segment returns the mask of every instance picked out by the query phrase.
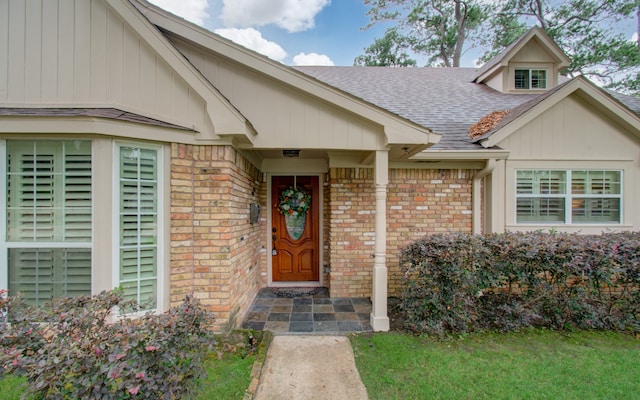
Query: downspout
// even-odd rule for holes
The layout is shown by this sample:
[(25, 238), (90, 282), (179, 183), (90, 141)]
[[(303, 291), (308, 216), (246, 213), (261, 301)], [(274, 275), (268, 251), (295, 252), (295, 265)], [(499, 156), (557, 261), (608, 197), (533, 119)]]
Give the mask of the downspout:
[(472, 228), (473, 234), (482, 234), (482, 224), (481, 215), (482, 217), (481, 187), (482, 179), (493, 171), (496, 165), (496, 159), (488, 159), (484, 168), (474, 174), (472, 181)]

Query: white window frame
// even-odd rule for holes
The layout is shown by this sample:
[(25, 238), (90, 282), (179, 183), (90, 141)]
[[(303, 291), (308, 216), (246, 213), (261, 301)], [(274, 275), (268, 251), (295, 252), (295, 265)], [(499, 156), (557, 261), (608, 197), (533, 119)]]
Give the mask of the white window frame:
[[(513, 86), (515, 90), (523, 91), (532, 90), (544, 90), (548, 89), (549, 85), (549, 71), (545, 68), (539, 68), (515, 67), (513, 75)], [(516, 75), (517, 71), (528, 71), (528, 88), (520, 88), (516, 86)], [(533, 71), (544, 71), (545, 75), (545, 80), (544, 78), (545, 86), (543, 87), (533, 87), (532, 83), (533, 81)]]
[[(514, 171), (514, 210), (513, 220), (515, 224), (520, 226), (531, 225), (573, 225), (594, 226), (598, 225), (609, 226), (619, 226), (623, 224), (624, 218), (624, 170), (618, 169), (566, 168), (516, 168)], [(615, 198), (619, 199), (619, 217), (617, 222), (581, 222), (574, 224), (573, 221), (572, 205), (574, 199), (588, 199), (591, 198)], [(559, 171), (565, 173), (565, 194), (520, 194), (517, 192), (518, 182), (518, 171)], [(517, 207), (518, 198), (557, 198), (564, 199), (564, 221), (550, 222), (552, 221), (528, 221), (518, 222)], [(616, 194), (597, 195), (591, 194), (574, 194), (572, 191), (572, 172), (615, 172), (619, 173), (620, 179), (620, 192)]]
[[(61, 137), (53, 139), (41, 138), (30, 138), (26, 138), (4, 139), (0, 139), (0, 173), (0, 188), (4, 188), (1, 196), (0, 194), (0, 289), (9, 289), (9, 282), (8, 250), (12, 248), (70, 248), (69, 242), (8, 242), (7, 233), (7, 222), (6, 215), (8, 206), (6, 197), (7, 177), (6, 161), (7, 159), (7, 140), (22, 140), (42, 142), (62, 142), (72, 140), (79, 140), (91, 142), (91, 153), (92, 159), (95, 159), (95, 147), (92, 140), (88, 138), (69, 138)], [(91, 187), (91, 241), (83, 242), (73, 242), (72, 248), (91, 249), (91, 292), (93, 295), (94, 279), (94, 258), (95, 224), (95, 189), (94, 170), (95, 166), (92, 162)]]
[(115, 217), (112, 225), (112, 253), (113, 257), (112, 278), (112, 286), (116, 288), (120, 286), (120, 180), (120, 149), (123, 147), (131, 147), (156, 151), (157, 157), (157, 229), (156, 258), (157, 262), (156, 271), (156, 308), (144, 311), (154, 311), (158, 312), (163, 311), (164, 299), (165, 276), (164, 265), (164, 249), (165, 245), (164, 240), (164, 187), (165, 183), (164, 170), (164, 150), (163, 146), (139, 142), (125, 141), (114, 141), (112, 155), (113, 153), (112, 188), (112, 215)]

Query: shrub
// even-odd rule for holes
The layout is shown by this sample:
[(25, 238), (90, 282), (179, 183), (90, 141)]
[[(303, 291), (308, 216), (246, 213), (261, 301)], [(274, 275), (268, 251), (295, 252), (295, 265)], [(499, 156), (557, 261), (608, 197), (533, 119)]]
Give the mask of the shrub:
[(403, 277), (402, 310), (405, 314), (406, 328), (412, 331), (438, 334), (467, 332), (481, 329), (514, 330), (529, 326), (539, 326), (557, 329), (585, 328), (590, 329), (615, 329), (640, 331), (640, 233), (610, 233), (599, 235), (584, 235), (534, 232), (494, 234), (482, 236), (465, 234), (433, 235), (412, 243), (403, 249), (401, 259)]
[(28, 306), (19, 298), (12, 297), (2, 300), (0, 308), (4, 308), (7, 322), (0, 324), (0, 338), (2, 346), (0, 353), (0, 367), (27, 375), (29, 390), (45, 399), (124, 399), (133, 398), (156, 399), (178, 399), (189, 391), (192, 380), (201, 374), (206, 334), (211, 317), (194, 298), (188, 296), (182, 304), (161, 315), (146, 313), (135, 318), (125, 315), (124, 310), (136, 311), (133, 302), (124, 300), (121, 291), (102, 292), (94, 297), (87, 296), (58, 299), (39, 309)]

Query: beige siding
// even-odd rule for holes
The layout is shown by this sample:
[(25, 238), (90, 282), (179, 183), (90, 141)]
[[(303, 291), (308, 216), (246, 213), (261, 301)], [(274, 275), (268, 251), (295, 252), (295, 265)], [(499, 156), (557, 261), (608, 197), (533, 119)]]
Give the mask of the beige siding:
[(268, 78), (263, 75), (179, 41), (175, 41), (175, 45), (214, 86), (228, 99), (241, 110), (259, 133), (252, 141), (255, 148), (307, 148), (373, 150), (381, 148), (383, 135), (381, 127), (302, 92), (292, 87)]
[(522, 128), (500, 142), (498, 146), (511, 150), (509, 160), (635, 160), (638, 156), (638, 141), (595, 111), (575, 95), (566, 98), (528, 123)]
[(15, 1), (1, 0), (0, 5), (0, 102), (14, 106), (75, 106), (79, 107), (106, 106), (121, 108), (189, 127), (204, 130), (207, 122), (205, 101), (137, 34), (101, 0), (39, 0)]
[[(492, 207), (487, 224), (491, 231), (514, 230), (533, 230), (551, 228), (561, 231), (588, 233), (599, 233), (606, 230), (640, 230), (640, 214), (636, 210), (637, 206), (632, 199), (640, 199), (640, 141), (633, 135), (614, 123), (574, 94), (564, 99), (526, 124), (521, 128), (500, 142), (498, 146), (510, 150), (510, 155), (506, 163), (500, 163), (494, 172), (489, 184), (492, 189), (492, 197), (495, 204), (504, 204), (504, 207)], [(515, 224), (515, 170), (528, 169), (603, 169), (621, 170), (623, 174), (623, 222), (618, 225), (565, 225), (555, 226)]]
[(535, 40), (531, 40), (511, 58), (510, 62), (554, 62), (553, 58), (545, 48)]

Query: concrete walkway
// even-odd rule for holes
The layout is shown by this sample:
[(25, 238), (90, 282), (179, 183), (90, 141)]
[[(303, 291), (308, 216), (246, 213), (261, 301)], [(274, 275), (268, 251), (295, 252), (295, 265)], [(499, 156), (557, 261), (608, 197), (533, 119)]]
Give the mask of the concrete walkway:
[(281, 335), (274, 337), (267, 351), (266, 357), (260, 378), (260, 382), (253, 398), (257, 400), (349, 400), (368, 399), (367, 393), (356, 368), (352, 349), (348, 338), (344, 336), (291, 336)]

